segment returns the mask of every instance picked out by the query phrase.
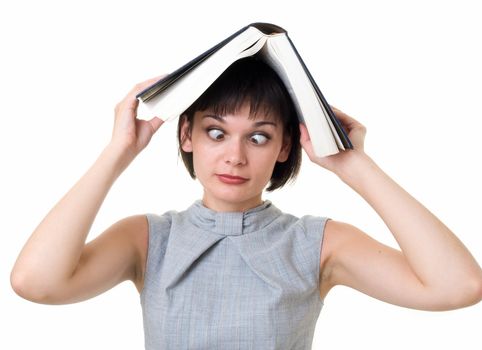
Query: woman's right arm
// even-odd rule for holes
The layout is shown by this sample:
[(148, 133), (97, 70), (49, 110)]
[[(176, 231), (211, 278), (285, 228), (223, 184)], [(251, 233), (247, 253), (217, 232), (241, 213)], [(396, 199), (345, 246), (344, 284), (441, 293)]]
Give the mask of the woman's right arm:
[(137, 282), (139, 267), (139, 247), (142, 243), (142, 238), (136, 237), (136, 233), (147, 229), (146, 216), (133, 216), (117, 222), (89, 244), (85, 244), (87, 236), (94, 220), (108, 192), (118, 177), (147, 145), (154, 134), (163, 123), (158, 117), (147, 121), (136, 118), (138, 102), (134, 96), (159, 78), (155, 78), (137, 85), (116, 107), (114, 128), (111, 140), (91, 167), (57, 204), (51, 210), (34, 231), (21, 251), (11, 272), (11, 284), (16, 293), (25, 298), (35, 302), (53, 304), (71, 303), (87, 299), (104, 291), (125, 280), (130, 279)]

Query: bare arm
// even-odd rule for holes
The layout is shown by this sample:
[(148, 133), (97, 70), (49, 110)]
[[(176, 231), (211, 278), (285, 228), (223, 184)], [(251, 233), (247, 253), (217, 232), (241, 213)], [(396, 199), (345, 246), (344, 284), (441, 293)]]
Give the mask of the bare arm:
[[(143, 222), (139, 217), (130, 218), (113, 226), (91, 244), (86, 247), (85, 242), (93, 222), (106, 196), (114, 182), (135, 158), (148, 144), (152, 136), (163, 122), (157, 118), (147, 121), (136, 119), (137, 102), (135, 94), (155, 81), (153, 79), (136, 86), (116, 107), (115, 124), (111, 141), (91, 167), (57, 204), (51, 210), (34, 231), (20, 253), (11, 273), (11, 284), (15, 291), (24, 298), (43, 303), (60, 303), (77, 301), (93, 295), (125, 279), (134, 279), (136, 268), (132, 265), (137, 261), (133, 242), (128, 240), (133, 238), (132, 222)], [(98, 277), (107, 277), (107, 271), (115, 276), (108, 282)], [(119, 249), (107, 249), (115, 245)], [(97, 262), (98, 266), (92, 265), (92, 261)]]
[(458, 238), (434, 215), (381, 170), (372, 159), (363, 152), (363, 140), (366, 131), (362, 125), (342, 112), (337, 110), (337, 115), (347, 128), (355, 145), (355, 149), (322, 159), (316, 158), (311, 150), (308, 134), (303, 130), (302, 142), (311, 160), (335, 173), (348, 185), (363, 197), (381, 217), (401, 248), (401, 252), (381, 244), (351, 225), (333, 221), (327, 224), (325, 261), (322, 261), (326, 284), (331, 285), (342, 284), (352, 287), (376, 298), (395, 304), (418, 309), (443, 310), (467, 306), (479, 302), (482, 297), (482, 270), (474, 258)]

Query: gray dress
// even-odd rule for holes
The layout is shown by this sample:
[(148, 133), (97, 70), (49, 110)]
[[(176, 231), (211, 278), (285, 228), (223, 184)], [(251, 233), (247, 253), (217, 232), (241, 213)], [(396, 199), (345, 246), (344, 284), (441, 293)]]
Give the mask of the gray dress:
[(197, 201), (186, 210), (181, 212), (170, 211), (162, 215), (147, 214), (149, 225), (149, 243), (144, 287), (140, 296), (143, 315), (146, 349), (153, 350), (212, 349), (311, 349), (315, 326), (323, 303), (319, 294), (320, 257), (323, 233), (327, 218), (311, 216), (296, 217), (283, 213), (269, 201), (245, 212), (216, 212), (204, 206), (201, 201)]

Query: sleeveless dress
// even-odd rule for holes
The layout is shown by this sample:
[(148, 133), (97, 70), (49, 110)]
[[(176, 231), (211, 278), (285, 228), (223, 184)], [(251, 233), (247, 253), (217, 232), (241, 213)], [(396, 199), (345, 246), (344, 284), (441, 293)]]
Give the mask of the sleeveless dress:
[(324, 228), (328, 218), (311, 216), (296, 217), (282, 212), (269, 201), (265, 201), (262, 205), (244, 212), (217, 212), (205, 207), (199, 199), (183, 212), (169, 211), (162, 215), (146, 214), (149, 224), (149, 243), (144, 286), (140, 296), (143, 316), (146, 350), (189, 349), (263, 349), (311, 349), (315, 326), (323, 304), (319, 291), (320, 258)]

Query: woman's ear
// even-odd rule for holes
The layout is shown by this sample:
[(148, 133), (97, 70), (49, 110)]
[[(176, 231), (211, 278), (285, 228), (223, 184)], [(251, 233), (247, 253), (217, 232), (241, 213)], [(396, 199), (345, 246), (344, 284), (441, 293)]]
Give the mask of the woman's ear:
[(181, 118), (182, 118), (181, 125), (180, 137), (181, 143), (181, 147), (184, 152), (192, 152), (192, 146), (191, 133), (192, 129), (189, 121), (188, 120), (186, 115), (182, 115)]
[(286, 162), (290, 154), (291, 148), (291, 138), (287, 136), (284, 137), (283, 145), (278, 156), (277, 161), (281, 163)]

